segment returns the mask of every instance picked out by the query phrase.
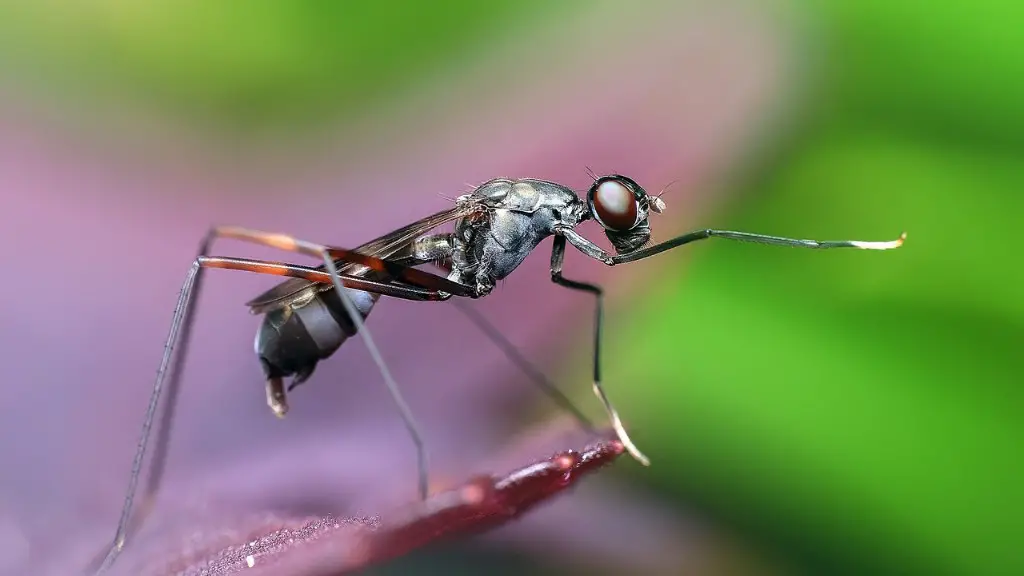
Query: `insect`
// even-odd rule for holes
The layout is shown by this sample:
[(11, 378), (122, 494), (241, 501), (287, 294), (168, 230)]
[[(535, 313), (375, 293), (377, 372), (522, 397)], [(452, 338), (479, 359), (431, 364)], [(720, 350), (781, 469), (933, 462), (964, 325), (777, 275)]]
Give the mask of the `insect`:
[[(775, 245), (818, 249), (847, 248), (886, 250), (901, 246), (906, 235), (885, 242), (803, 240), (734, 231), (702, 229), (651, 246), (650, 212), (662, 213), (666, 207), (659, 195), (649, 195), (637, 182), (619, 174), (594, 177), (584, 199), (568, 186), (540, 179), (493, 179), (455, 200), (453, 206), (350, 250), (286, 236), (236, 227), (215, 227), (206, 235), (183, 284), (146, 413), (115, 538), (98, 571), (109, 567), (124, 546), (143, 461), (161, 394), (166, 381), (172, 407), (176, 388), (175, 377), (185, 356), (193, 314), (192, 302), (199, 290), (202, 270), (215, 268), (291, 277), (247, 303), (253, 313), (264, 315), (255, 340), (255, 351), (264, 374), (267, 403), (278, 417), (288, 412), (287, 393), (309, 378), (320, 361), (330, 356), (349, 338), (358, 334), (364, 341), (416, 447), (419, 497), (427, 496), (427, 462), (425, 446), (416, 421), (364, 324), (380, 296), (422, 301), (481, 298), (491, 293), (498, 281), (510, 275), (543, 240), (553, 236), (550, 269), (552, 282), (572, 290), (589, 293), (596, 299), (593, 341), (593, 389), (623, 446), (639, 463), (648, 464), (647, 458), (630, 439), (601, 382), (602, 289), (597, 285), (563, 277), (563, 262), (568, 245), (609, 267), (639, 260), (697, 241), (713, 237)], [(324, 263), (316, 267), (277, 262), (207, 255), (213, 240), (230, 238), (317, 257)], [(542, 376), (538, 374), (477, 314), (470, 317), (549, 393), (564, 402)], [(592, 218), (602, 227), (615, 252), (611, 254), (576, 231), (578, 225)], [(416, 267), (435, 263), (448, 274), (438, 275)], [(435, 231), (448, 222), (455, 222), (453, 232)]]

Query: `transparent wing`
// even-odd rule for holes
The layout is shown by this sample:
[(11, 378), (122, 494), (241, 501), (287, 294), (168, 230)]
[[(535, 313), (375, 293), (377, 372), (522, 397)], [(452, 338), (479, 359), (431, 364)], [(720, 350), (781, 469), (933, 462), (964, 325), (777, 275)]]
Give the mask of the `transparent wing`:
[[(417, 238), (442, 225), (486, 209), (484, 204), (474, 199), (467, 199), (459, 202), (452, 208), (431, 215), (356, 247), (353, 251), (378, 258), (386, 259), (406, 247)], [(287, 304), (309, 290), (330, 290), (333, 286), (296, 278), (280, 283), (245, 304), (252, 308), (254, 312), (264, 312)], [(365, 270), (362, 266), (340, 259), (335, 261), (339, 272), (358, 275)], [(322, 270), (326, 267), (322, 265), (317, 270)]]

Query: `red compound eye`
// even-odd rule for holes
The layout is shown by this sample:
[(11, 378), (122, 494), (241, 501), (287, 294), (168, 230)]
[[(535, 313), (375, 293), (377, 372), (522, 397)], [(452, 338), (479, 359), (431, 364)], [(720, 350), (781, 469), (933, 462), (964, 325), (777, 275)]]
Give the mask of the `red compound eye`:
[(626, 179), (616, 176), (610, 176), (598, 180), (590, 190), (588, 195), (595, 217), (602, 226), (609, 230), (623, 232), (631, 229), (637, 224), (639, 209), (637, 194), (632, 184)]

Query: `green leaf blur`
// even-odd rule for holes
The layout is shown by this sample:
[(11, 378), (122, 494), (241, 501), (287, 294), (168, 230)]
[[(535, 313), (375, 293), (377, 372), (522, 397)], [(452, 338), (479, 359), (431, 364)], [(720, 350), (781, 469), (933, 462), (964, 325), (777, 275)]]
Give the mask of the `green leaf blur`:
[(801, 559), (817, 573), (1023, 574), (1024, 486), (1020, 462), (1024, 399), (1024, 300), (1020, 296), (1024, 280), (1015, 233), (1024, 222), (1024, 43), (1020, 43), (1021, 6), (987, 12), (969, 2), (931, 3), (926, 10), (899, 3), (862, 2), (815, 6), (831, 25), (829, 71), (816, 119), (744, 184), (749, 193), (707, 220), (707, 225), (807, 238), (884, 240), (908, 230), (907, 245), (894, 253), (790, 250), (712, 240), (674, 259), (688, 262), (683, 272), (668, 274), (643, 311), (617, 312), (607, 345), (632, 361), (608, 363), (607, 377), (654, 466), (633, 475), (700, 506)]
[(49, 81), (63, 81), (76, 88), (88, 83), (132, 93), (186, 117), (236, 130), (322, 122), (327, 117), (354, 113), (364, 106), (423, 79), (440, 68), (473, 57), (469, 47), (507, 38), (503, 32), (514, 28), (514, 16), (528, 13), (534, 2), (481, 2), (454, 0), (439, 6), (430, 2), (316, 1), (269, 2), (170, 0), (130, 3), (93, 1), (78, 3), (5, 3), (0, 8), (0, 38), (6, 45), (8, 65), (24, 67), (27, 74), (47, 74)]

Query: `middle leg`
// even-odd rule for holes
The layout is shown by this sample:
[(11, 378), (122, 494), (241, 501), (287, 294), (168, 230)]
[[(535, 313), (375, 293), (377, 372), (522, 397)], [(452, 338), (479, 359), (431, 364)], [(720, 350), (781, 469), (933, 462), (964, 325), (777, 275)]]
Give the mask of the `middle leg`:
[(418, 486), (420, 497), (424, 500), (428, 494), (428, 476), (427, 453), (420, 429), (413, 414), (365, 324), (361, 314), (346, 293), (334, 258), (342, 258), (421, 285), (442, 286), (445, 292), (468, 295), (468, 287), (425, 272), (347, 250), (298, 239), (288, 235), (271, 233), (235, 227), (217, 227), (210, 232), (210, 238), (222, 237), (235, 239), (308, 255), (321, 259), (343, 306), (353, 323), (355, 330), (361, 337), (380, 373), (414, 445), (417, 456)]
[[(596, 430), (590, 421), (556, 385), (536, 366), (531, 362), (482, 314), (473, 308), (471, 303), (456, 299), (451, 303), (482, 333), (536, 386), (556, 404), (573, 417), (584, 431), (593, 434)], [(404, 264), (417, 264), (432, 263), (450, 275), (452, 271), (451, 258), (454, 249), (452, 233), (432, 235), (422, 238), (411, 244), (408, 250), (396, 256), (395, 261)]]
[(608, 398), (601, 384), (600, 361), (601, 338), (603, 321), (603, 291), (599, 286), (592, 284), (567, 279), (562, 276), (562, 269), (565, 255), (566, 239), (562, 234), (555, 234), (551, 262), (551, 276), (553, 282), (569, 289), (592, 293), (596, 298), (594, 338), (593, 343), (593, 390), (605, 409), (611, 421), (612, 426), (623, 445), (636, 460), (645, 466), (649, 465), (649, 460), (631, 441), (616, 410)]

